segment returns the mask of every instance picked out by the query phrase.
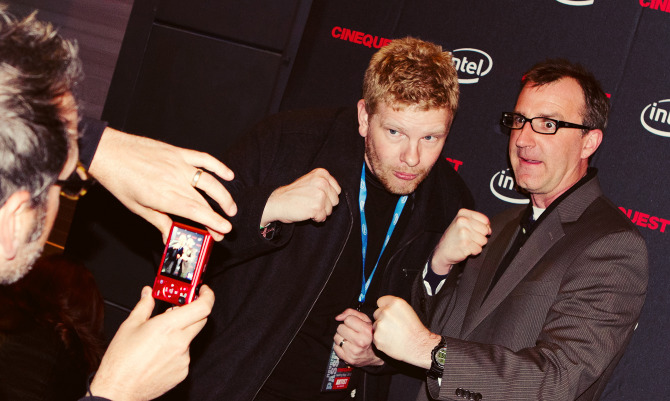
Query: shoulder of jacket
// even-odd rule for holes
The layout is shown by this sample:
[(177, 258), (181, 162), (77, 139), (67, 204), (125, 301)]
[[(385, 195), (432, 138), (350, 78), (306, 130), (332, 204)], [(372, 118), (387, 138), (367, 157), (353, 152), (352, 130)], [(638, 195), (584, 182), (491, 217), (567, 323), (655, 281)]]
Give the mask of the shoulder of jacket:
[(263, 120), (261, 124), (279, 127), (285, 132), (303, 132), (314, 131), (322, 129), (327, 129), (340, 119), (350, 115), (355, 115), (352, 108), (341, 107), (339, 108), (323, 108), (303, 109), (283, 111), (269, 116)]

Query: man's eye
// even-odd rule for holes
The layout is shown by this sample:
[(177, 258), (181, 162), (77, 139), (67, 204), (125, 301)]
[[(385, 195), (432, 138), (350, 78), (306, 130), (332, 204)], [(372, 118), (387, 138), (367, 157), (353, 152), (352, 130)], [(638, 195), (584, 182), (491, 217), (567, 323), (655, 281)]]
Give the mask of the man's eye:
[(544, 122), (544, 126), (548, 129), (554, 129), (556, 125), (557, 124), (553, 121), (549, 120), (545, 120)]
[(437, 138), (435, 136), (429, 135), (424, 137), (424, 140), (429, 141), (433, 141)]
[(398, 134), (400, 133), (398, 131), (393, 129), (389, 129), (389, 133), (393, 136), (397, 135)]

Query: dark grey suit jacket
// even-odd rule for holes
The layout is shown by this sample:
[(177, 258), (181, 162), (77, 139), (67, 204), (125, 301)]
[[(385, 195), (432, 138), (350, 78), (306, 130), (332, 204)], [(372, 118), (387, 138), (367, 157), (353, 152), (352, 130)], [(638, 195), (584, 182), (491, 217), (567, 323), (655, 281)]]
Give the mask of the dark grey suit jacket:
[(597, 178), (592, 178), (566, 197), (540, 221), (489, 295), (485, 297), (495, 271), (517, 232), (524, 207), (510, 209), (492, 219), (492, 235), (482, 254), (469, 260), (459, 274), (451, 273), (448, 285), (434, 297), (428, 297), (419, 281), (414, 288), (415, 308), (428, 315), (431, 331), (448, 336), (445, 370), (439, 387), (437, 380), (427, 379), (428, 393), (424, 385), (419, 395), (418, 400), (430, 399), (461, 400), (480, 395), (482, 400), (594, 400), (598, 398), (631, 336), (644, 301), (648, 275), (646, 246), (643, 239), (631, 223), (602, 193)]

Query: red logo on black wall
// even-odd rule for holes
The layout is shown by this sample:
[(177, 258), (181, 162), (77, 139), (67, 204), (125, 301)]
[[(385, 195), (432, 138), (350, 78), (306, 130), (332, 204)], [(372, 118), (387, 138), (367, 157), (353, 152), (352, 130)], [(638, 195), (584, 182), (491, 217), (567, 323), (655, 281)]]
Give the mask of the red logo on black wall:
[(639, 0), (639, 2), (640, 6), (654, 10), (663, 11), (670, 13), (670, 1), (664, 0)]
[(633, 210), (622, 207), (618, 207), (632, 222), (638, 226), (646, 228), (652, 230), (657, 230), (661, 232), (661, 233), (665, 233), (666, 227), (670, 224), (670, 220), (638, 211)]
[(357, 44), (363, 45), (370, 48), (380, 48), (390, 43), (391, 39), (384, 38), (358, 31), (336, 26), (331, 31), (332, 37), (342, 40), (348, 41)]
[(450, 163), (451, 163), (455, 171), (459, 171), (458, 170), (461, 165), (463, 165), (463, 161), (457, 160), (452, 158), (446, 157), (446, 160)]

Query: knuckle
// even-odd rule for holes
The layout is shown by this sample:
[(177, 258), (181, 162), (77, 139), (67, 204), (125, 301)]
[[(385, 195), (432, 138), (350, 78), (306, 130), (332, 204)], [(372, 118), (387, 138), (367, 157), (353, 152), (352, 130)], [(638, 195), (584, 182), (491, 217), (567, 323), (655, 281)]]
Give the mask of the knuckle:
[(322, 178), (326, 172), (326, 170), (322, 168), (317, 168), (311, 171), (313, 172), (309, 173), (319, 178)]
[(327, 199), (327, 193), (322, 190), (318, 190), (315, 195), (315, 199), (317, 200), (319, 205), (321, 205), (325, 203)]
[(468, 225), (469, 221), (470, 221), (468, 217), (464, 216), (457, 216), (456, 219), (457, 226), (461, 227)]

